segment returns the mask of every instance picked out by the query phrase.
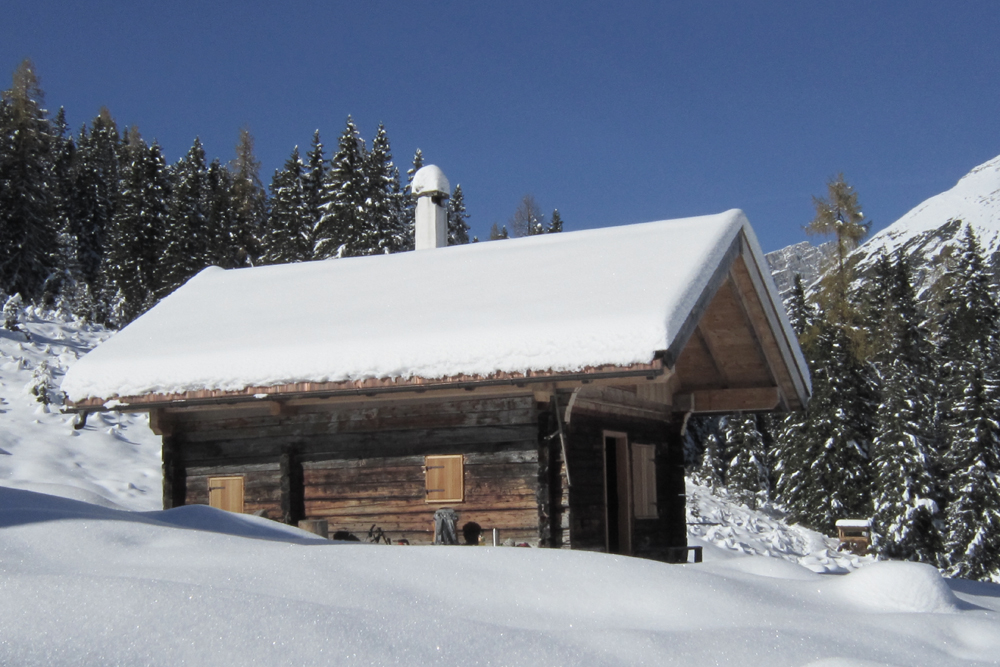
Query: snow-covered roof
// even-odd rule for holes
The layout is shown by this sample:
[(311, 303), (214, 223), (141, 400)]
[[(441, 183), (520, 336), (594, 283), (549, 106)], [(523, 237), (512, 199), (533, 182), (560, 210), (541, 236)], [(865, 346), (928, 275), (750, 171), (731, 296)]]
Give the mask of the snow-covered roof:
[[(538, 371), (565, 372), (603, 366), (647, 363), (691, 331), (683, 325), (740, 235), (764, 278), (766, 297), (776, 304), (782, 336), (795, 342), (751, 227), (741, 210), (716, 215), (546, 235), (382, 256), (360, 257), (232, 270), (209, 267), (72, 367), (61, 386), (72, 401), (210, 390), (233, 391), (303, 382), (332, 382), (387, 378), (444, 378)], [(793, 365), (809, 382), (797, 343), (792, 345)]]
[(836, 527), (851, 528), (866, 528), (870, 527), (870, 520), (864, 519), (842, 519), (835, 522)]

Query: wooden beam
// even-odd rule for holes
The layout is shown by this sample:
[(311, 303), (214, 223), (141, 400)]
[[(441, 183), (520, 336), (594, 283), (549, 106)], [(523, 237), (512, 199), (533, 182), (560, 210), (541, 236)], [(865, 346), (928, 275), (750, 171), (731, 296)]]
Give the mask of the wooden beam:
[(149, 411), (149, 425), (154, 434), (161, 436), (169, 436), (173, 435), (173, 422), (165, 413), (164, 409), (155, 409)]
[(701, 390), (675, 396), (673, 409), (680, 412), (709, 413), (770, 411), (777, 408), (781, 400), (781, 394), (777, 387), (726, 389), (712, 390)]
[[(730, 386), (730, 380), (724, 367), (720, 363), (717, 348), (714, 342), (699, 323), (695, 330), (695, 334), (708, 353), (708, 356), (716, 373), (720, 379), (723, 388)], [(730, 279), (727, 283), (732, 283)]]

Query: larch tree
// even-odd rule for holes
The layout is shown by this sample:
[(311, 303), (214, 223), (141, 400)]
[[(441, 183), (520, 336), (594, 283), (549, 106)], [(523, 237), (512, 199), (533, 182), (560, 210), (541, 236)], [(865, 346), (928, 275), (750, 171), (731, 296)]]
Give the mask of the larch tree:
[(545, 232), (544, 219), (545, 217), (532, 194), (525, 194), (508, 223), (512, 237), (520, 237), (541, 234)]
[(254, 265), (260, 253), (257, 240), (265, 223), (267, 215), (267, 196), (259, 177), (260, 163), (254, 152), (254, 138), (247, 127), (240, 128), (235, 157), (229, 167), (232, 181), (231, 190), (231, 206), (232, 210), (230, 227), (224, 232), (224, 253), (218, 257), (220, 265), (224, 268), (233, 268)]

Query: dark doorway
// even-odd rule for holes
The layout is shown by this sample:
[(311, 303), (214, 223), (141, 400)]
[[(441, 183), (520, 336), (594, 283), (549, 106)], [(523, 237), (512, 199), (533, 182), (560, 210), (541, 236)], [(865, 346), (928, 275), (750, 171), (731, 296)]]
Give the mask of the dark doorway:
[(618, 455), (617, 451), (618, 439), (614, 437), (605, 437), (605, 481), (608, 553), (621, 553), (621, 547), (619, 517), (618, 468)]

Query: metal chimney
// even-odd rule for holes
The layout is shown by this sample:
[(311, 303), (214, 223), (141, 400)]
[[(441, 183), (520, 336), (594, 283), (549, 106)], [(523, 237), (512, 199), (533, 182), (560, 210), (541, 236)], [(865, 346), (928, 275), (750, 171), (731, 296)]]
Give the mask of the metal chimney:
[(436, 165), (426, 165), (415, 173), (412, 185), (412, 196), (417, 199), (415, 215), (415, 250), (443, 247), (447, 245), (447, 214), (445, 202), (449, 197), (450, 185), (442, 171)]

